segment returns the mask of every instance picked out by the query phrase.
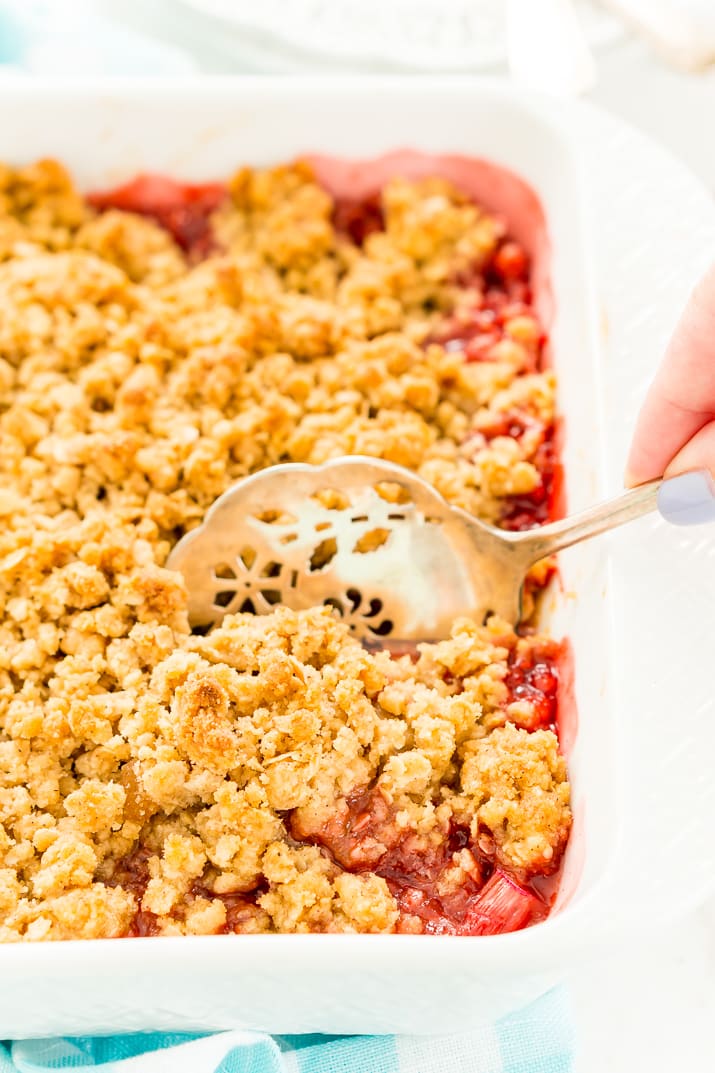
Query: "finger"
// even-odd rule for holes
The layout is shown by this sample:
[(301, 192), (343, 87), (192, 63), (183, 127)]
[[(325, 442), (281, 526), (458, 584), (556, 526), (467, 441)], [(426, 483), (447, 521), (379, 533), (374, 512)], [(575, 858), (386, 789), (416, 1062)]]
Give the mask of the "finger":
[(663, 361), (649, 390), (638, 419), (628, 460), (626, 483), (637, 484), (660, 475), (680, 448), (715, 416), (715, 265), (696, 288), (676, 329)]
[(669, 477), (675, 475), (697, 469), (708, 469), (715, 477), (715, 419), (697, 432), (674, 457), (665, 470), (665, 476)]
[(658, 508), (662, 516), (672, 524), (680, 526), (691, 526), (715, 522), (715, 481), (708, 469), (699, 469), (681, 473), (663, 480), (660, 484), (657, 496)]

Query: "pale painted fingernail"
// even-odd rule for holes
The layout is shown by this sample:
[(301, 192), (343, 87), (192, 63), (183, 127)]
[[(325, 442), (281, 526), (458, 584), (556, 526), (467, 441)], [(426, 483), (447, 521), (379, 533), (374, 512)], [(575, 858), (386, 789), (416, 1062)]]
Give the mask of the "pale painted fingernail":
[(684, 526), (715, 522), (715, 482), (708, 470), (699, 470), (685, 473), (663, 480), (658, 493), (658, 508), (662, 516), (671, 524)]

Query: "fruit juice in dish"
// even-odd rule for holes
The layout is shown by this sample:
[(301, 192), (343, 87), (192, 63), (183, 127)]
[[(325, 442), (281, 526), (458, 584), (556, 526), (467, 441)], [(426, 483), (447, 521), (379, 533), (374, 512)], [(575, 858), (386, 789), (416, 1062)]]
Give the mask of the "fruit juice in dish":
[[(527, 528), (555, 514), (559, 483), (553, 374), (544, 367), (546, 288), (535, 305), (524, 221), (506, 219), (475, 202), (469, 177), (489, 175), (509, 187), (514, 178), (462, 158), (455, 182), (447, 159), (404, 154), (368, 165), (369, 191), (355, 181), (346, 194), (334, 191), (339, 162), (314, 159), (260, 171), (243, 167), (226, 184), (183, 185), (152, 175), (84, 200), (61, 167), (49, 161), (9, 173), (6, 226), (22, 250), (2, 266), (6, 328), (2, 468), (15, 507), (0, 546), (7, 567), (3, 639), (11, 658), (3, 695), (7, 758), (27, 795), (25, 811), (11, 818), (7, 911), (0, 938), (27, 939), (271, 932), (387, 932), (474, 935), (513, 931), (544, 918), (549, 909), (537, 880), (557, 870), (570, 829), (569, 786), (557, 736), (558, 644), (505, 623), (456, 623), (450, 639), (401, 657), (365, 651), (327, 610), (232, 616), (205, 638), (189, 634), (180, 577), (162, 566), (170, 548), (234, 479), (280, 461), (320, 462), (340, 454), (373, 454), (412, 467), (452, 502), (507, 528)], [(529, 608), (554, 571), (546, 562), (529, 573)]]

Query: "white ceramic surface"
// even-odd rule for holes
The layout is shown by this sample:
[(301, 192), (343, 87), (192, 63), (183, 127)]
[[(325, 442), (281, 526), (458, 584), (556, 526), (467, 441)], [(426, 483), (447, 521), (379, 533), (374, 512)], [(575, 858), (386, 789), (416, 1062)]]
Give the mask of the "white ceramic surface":
[[(653, 652), (657, 661), (687, 658), (662, 611), (662, 584), (642, 591), (627, 630), (632, 655), (638, 656), (638, 639), (649, 622), (664, 624), (647, 636), (637, 676), (620, 659), (611, 705), (599, 703), (599, 675), (613, 663), (598, 621), (605, 607), (620, 608), (632, 578), (619, 576), (606, 601), (602, 587), (584, 580), (604, 571), (603, 553), (594, 549), (564, 556), (563, 571), (582, 595), (560, 614), (575, 642), (582, 727), (572, 763), (577, 798), (585, 800), (585, 866), (578, 893), (563, 911), (542, 925), (517, 935), (475, 940), (339, 937), (274, 937), (161, 940), (5, 948), (0, 951), (0, 1033), (18, 1035), (154, 1027), (219, 1027), (235, 1023), (284, 1031), (448, 1031), (476, 1017), (489, 1018), (531, 997), (597, 944), (618, 941), (639, 925), (677, 913), (712, 885), (711, 868), (696, 869), (703, 833), (696, 820), (684, 829), (680, 813), (660, 814), (651, 791), (651, 775), (667, 768), (669, 798), (681, 799), (708, 771), (704, 746), (713, 745), (708, 691), (691, 675), (683, 699), (691, 727), (686, 748), (671, 749), (663, 734), (672, 724), (672, 697), (667, 689), (648, 693), (650, 735), (644, 749), (640, 703)], [(0, 156), (54, 152), (79, 167), (86, 182), (107, 181), (147, 165), (191, 176), (226, 171), (236, 160), (286, 156), (300, 147), (368, 154), (401, 143), (487, 154), (517, 169), (535, 184), (545, 202), (555, 238), (555, 285), (560, 313), (555, 329), (556, 360), (571, 430), (567, 459), (572, 507), (582, 505), (598, 491), (598, 426), (591, 403), (594, 397), (576, 189), (562, 179), (570, 166), (567, 142), (518, 108), (487, 88), (422, 84), (402, 89), (371, 88), (379, 102), (363, 89), (323, 92), (313, 83), (281, 89), (269, 82), (243, 90), (206, 86), (190, 92), (103, 91), (93, 102), (36, 89), (12, 101), (3, 118)], [(630, 288), (630, 310), (622, 319), (638, 336), (638, 348), (620, 368), (615, 407), (641, 389), (657, 340), (648, 325), (660, 312)], [(652, 885), (653, 858), (661, 849), (679, 858), (678, 891)], [(702, 592), (697, 546), (679, 567), (678, 588), (687, 602)], [(661, 534), (653, 576), (667, 577), (679, 541)], [(670, 310), (685, 285), (681, 262), (677, 278), (659, 282), (655, 297)], [(500, 108), (512, 109), (507, 140), (497, 132)], [(622, 193), (611, 190), (607, 209), (618, 221)], [(627, 275), (630, 251), (620, 245), (618, 271)], [(625, 208), (637, 220), (642, 191)], [(300, 93), (303, 107), (283, 118)], [(441, 1000), (447, 985), (454, 1000), (447, 1009)], [(61, 126), (70, 107), (74, 126)], [(574, 122), (564, 113), (564, 129)], [(623, 641), (614, 627), (610, 638)]]
[[(712, 260), (715, 247), (715, 203), (705, 187), (665, 148), (606, 113), (581, 104), (564, 111), (583, 159), (594, 226), (595, 265), (609, 337), (602, 353), (611, 390), (607, 406), (607, 474), (609, 490), (617, 489), (639, 402), (692, 285)], [(596, 960), (576, 963), (567, 978), (575, 1019), (576, 1073), (630, 1073), (643, 1067), (650, 1073), (712, 1073), (715, 1012), (715, 897), (702, 907), (626, 943), (605, 946)], [(631, 734), (645, 738), (650, 728), (649, 714), (653, 692), (671, 709), (672, 752), (696, 749), (712, 757), (713, 741), (712, 637), (715, 600), (715, 532), (712, 527), (680, 534), (670, 571), (655, 581), (663, 602), (654, 624), (668, 622), (646, 671), (647, 690), (627, 719)], [(651, 130), (676, 136), (679, 149), (687, 150), (707, 181), (715, 184), (715, 149), (697, 141), (714, 92), (713, 78), (699, 85), (683, 76), (661, 73), (639, 51), (628, 47), (623, 57), (615, 57), (606, 88), (615, 107), (620, 85), (624, 104), (628, 70), (643, 82), (642, 99), (633, 103), (633, 118), (647, 119)], [(650, 542), (670, 542), (668, 528), (650, 519), (610, 537), (614, 571), (622, 587), (616, 613), (616, 649), (627, 643), (644, 588), (652, 586)], [(655, 854), (643, 865), (643, 877), (632, 893), (647, 907), (653, 877), (674, 893), (682, 888), (681, 865), (684, 852), (696, 855), (710, 868), (715, 856), (711, 838), (698, 845)], [(693, 784), (683, 802), (677, 794), (670, 799), (672, 812), (697, 812), (711, 831), (715, 825), (714, 779), (710, 773)], [(691, 707), (698, 697), (705, 714), (693, 736)], [(667, 771), (655, 776), (665, 800), (671, 790)], [(648, 91), (654, 104), (650, 114), (645, 106)], [(694, 580), (684, 585), (683, 566)]]

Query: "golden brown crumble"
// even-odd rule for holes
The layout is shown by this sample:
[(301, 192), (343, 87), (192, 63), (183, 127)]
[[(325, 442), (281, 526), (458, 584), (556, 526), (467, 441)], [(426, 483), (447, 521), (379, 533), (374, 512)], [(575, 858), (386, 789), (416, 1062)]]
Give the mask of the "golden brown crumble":
[[(513, 701), (507, 682), (512, 661), (542, 644), (493, 619), (487, 628), (458, 621), (449, 640), (421, 648), (418, 661), (365, 651), (327, 610), (232, 616), (205, 638), (189, 634), (182, 578), (162, 567), (172, 546), (236, 478), (280, 461), (320, 462), (345, 453), (371, 454), (412, 467), (451, 501), (492, 521), (500, 519), (505, 497), (531, 493), (540, 479), (530, 438), (482, 434), (515, 410), (547, 425), (553, 421), (553, 376), (534, 370), (539, 325), (520, 312), (487, 362), (466, 363), (461, 353), (429, 340), (440, 317), (461, 315), (459, 274), (490, 257), (504, 233), (499, 223), (442, 180), (392, 181), (383, 192), (384, 228), (357, 246), (333, 227), (333, 204), (304, 164), (237, 173), (211, 222), (220, 248), (200, 264), (191, 264), (166, 230), (149, 219), (116, 209), (98, 214), (76, 191), (60, 164), (45, 160), (24, 169), (0, 168), (0, 940), (230, 932), (420, 930), (419, 917), (403, 913), (389, 882), (371, 867), (390, 846), (425, 854), (457, 826), (518, 878), (553, 870), (568, 835), (570, 816), (566, 767), (552, 729), (534, 730), (530, 700)], [(370, 823), (348, 837), (335, 819), (354, 811), (360, 794), (369, 793)], [(439, 881), (456, 884), (477, 867), (469, 850), (460, 848)]]

